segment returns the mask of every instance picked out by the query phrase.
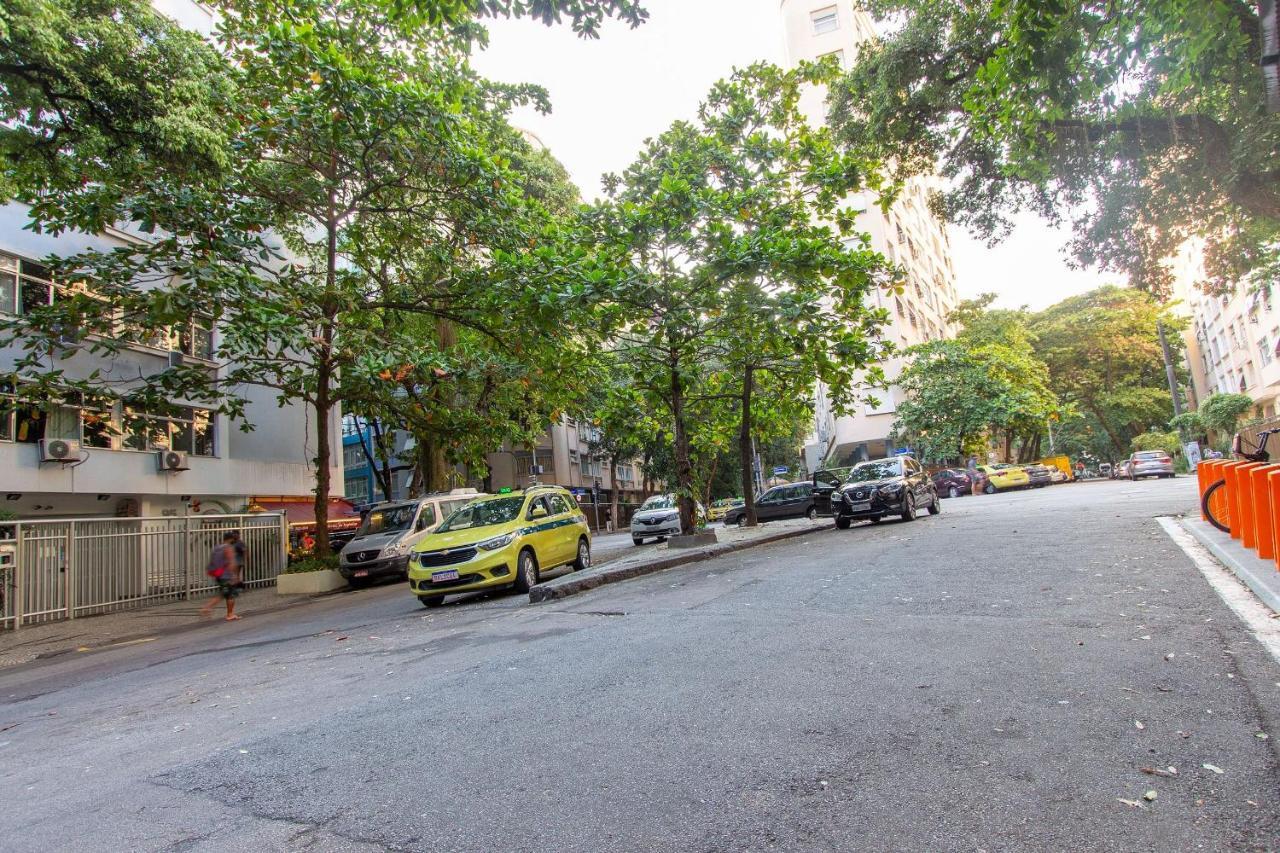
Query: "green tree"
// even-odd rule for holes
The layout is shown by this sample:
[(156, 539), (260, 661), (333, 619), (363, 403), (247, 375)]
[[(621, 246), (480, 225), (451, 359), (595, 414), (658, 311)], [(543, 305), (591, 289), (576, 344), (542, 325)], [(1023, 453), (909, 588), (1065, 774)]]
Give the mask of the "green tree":
[[(808, 63), (791, 72), (760, 63), (715, 85), (693, 122), (679, 122), (650, 142), (622, 176), (607, 178), (608, 199), (594, 208), (588, 221), (600, 245), (615, 253), (621, 273), (605, 307), (617, 341), (613, 351), (628, 367), (631, 383), (670, 418), (676, 490), (680, 498), (682, 527), (686, 533), (694, 527), (694, 498), (709, 481), (724, 423), (739, 425), (740, 456), (748, 459), (757, 373), (792, 377), (795, 363), (821, 366), (843, 388), (835, 363), (854, 369), (876, 348), (865, 341), (874, 325), (861, 302), (882, 262), (860, 242), (848, 249), (842, 241), (852, 235), (853, 212), (834, 212), (839, 201), (862, 184), (864, 165), (835, 153), (825, 133), (804, 126), (797, 105), (801, 87), (825, 80), (833, 66)], [(816, 374), (808, 372), (801, 397), (810, 394)], [(750, 497), (750, 467), (744, 466), (744, 489)], [(814, 220), (823, 212), (831, 214), (829, 225)]]
[(907, 399), (898, 406), (895, 431), (921, 449), (926, 458), (960, 461), (979, 450), (989, 441), (1003, 438), (1005, 458), (1013, 458), (1015, 442), (1021, 443), (1016, 455), (1023, 462), (1039, 456), (1040, 440), (1050, 416), (1058, 413), (1061, 405), (1050, 387), (1048, 368), (1036, 354), (1026, 312), (989, 309), (994, 297), (990, 294), (961, 303), (951, 319), (963, 326), (955, 340), (933, 341), (907, 350), (911, 359), (898, 381)]
[(1241, 418), (1254, 407), (1254, 400), (1246, 394), (1232, 393), (1214, 393), (1205, 398), (1201, 403), (1198, 412), (1201, 421), (1206, 428), (1222, 433), (1233, 434), (1236, 430)]
[(1181, 443), (1177, 432), (1164, 432), (1153, 430), (1135, 436), (1131, 441), (1131, 447), (1133, 451), (1146, 451), (1159, 450), (1163, 451), (1171, 457), (1176, 458), (1181, 452)]
[(1074, 255), (1084, 263), (1127, 274), (1132, 284), (1162, 295), (1172, 277), (1167, 262), (1188, 237), (1206, 241), (1209, 282), (1232, 285), (1250, 270), (1262, 281), (1274, 277), (1280, 234), (1280, 170), (1275, 169), (1275, 152), (1280, 149), (1280, 115), (1268, 113), (1259, 62), (1261, 33), (1257, 4), (1246, 0), (1167, 0), (1122, 4), (1101, 0), (1043, 3), (988, 0), (961, 3), (932, 0), (864, 0), (861, 4), (891, 25), (885, 37), (860, 49), (857, 64), (833, 94), (833, 121), (852, 150), (887, 164), (894, 180), (939, 171), (951, 184), (937, 201), (941, 213), (994, 241), (1010, 228), (1010, 215), (1029, 208), (1055, 223), (1069, 218), (1075, 230)]
[[(271, 387), (283, 402), (304, 401), (312, 410), (317, 432), (316, 479), (317, 550), (326, 552), (331, 414), (343, 400), (372, 405), (370, 386), (396, 384), (400, 394), (381, 394), (376, 403), (403, 403), (415, 389), (429, 388), (436, 408), (465, 400), (439, 380), (464, 374), (479, 386), (495, 375), (530, 387), (530, 375), (512, 376), (511, 365), (557, 363), (541, 356), (568, 337), (567, 304), (574, 301), (545, 276), (529, 278), (530, 268), (553, 266), (539, 242), (564, 194), (557, 182), (532, 180), (553, 194), (528, 192), (532, 175), (555, 172), (552, 163), (516, 143), (504, 115), (516, 103), (546, 104), (536, 87), (493, 85), (471, 71), (467, 55), (484, 30), (468, 22), (470, 13), (529, 14), (551, 21), (563, 13), (588, 33), (604, 14), (643, 15), (627, 1), (428, 3), (416, 10), (377, 0), (242, 1), (220, 4), (219, 53), (199, 53), (229, 81), (223, 123), (223, 161), (199, 183), (165, 169), (166, 150), (154, 155), (125, 191), (104, 197), (8, 169), (5, 179), (25, 193), (45, 192), (33, 213), (37, 227), (60, 229), (84, 223), (138, 222), (154, 239), (118, 252), (84, 254), (56, 262), (62, 281), (87, 275), (93, 286), (0, 328), (28, 349), (18, 368), (30, 394), (49, 396), (69, 387), (101, 392), (106, 381), (100, 373), (74, 378), (64, 365), (78, 348), (105, 356), (204, 314), (219, 323), (219, 372), (190, 363), (109, 391), (140, 408), (155, 409), (175, 398), (211, 403), (234, 417), (243, 416), (246, 386)], [(477, 362), (467, 336), (484, 338), (501, 357)], [(503, 423), (530, 411), (527, 392), (516, 406), (502, 399)], [(521, 339), (547, 346), (533, 359), (521, 352)], [(100, 24), (110, 30), (113, 13), (107, 9)], [(182, 49), (195, 49), (161, 27)], [(145, 46), (150, 30), (136, 37)]]
[[(1052, 386), (1076, 415), (1064, 423), (1060, 434), (1065, 446), (1101, 459), (1114, 460), (1128, 455), (1131, 439), (1155, 424), (1167, 424), (1173, 410), (1156, 326), (1161, 322), (1170, 330), (1179, 331), (1186, 322), (1159, 305), (1151, 295), (1134, 288), (1108, 286), (1065, 300), (1033, 316), (1030, 325), (1038, 355), (1048, 367)], [(1176, 364), (1180, 362), (1180, 336), (1169, 335)]]

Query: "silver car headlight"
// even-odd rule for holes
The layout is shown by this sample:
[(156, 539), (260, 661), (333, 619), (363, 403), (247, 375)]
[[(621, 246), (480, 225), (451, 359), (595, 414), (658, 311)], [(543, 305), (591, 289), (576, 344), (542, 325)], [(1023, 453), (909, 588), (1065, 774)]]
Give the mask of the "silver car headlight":
[(477, 548), (488, 551), (500, 549), (508, 545), (515, 539), (515, 533), (507, 533), (477, 543)]

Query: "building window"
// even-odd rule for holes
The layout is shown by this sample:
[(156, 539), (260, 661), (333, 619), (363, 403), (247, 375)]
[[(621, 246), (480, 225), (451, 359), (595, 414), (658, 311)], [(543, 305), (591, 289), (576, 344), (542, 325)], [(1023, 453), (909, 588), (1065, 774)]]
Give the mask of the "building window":
[(96, 401), (84, 403), (78, 391), (67, 394), (61, 404), (50, 407), (19, 401), (16, 396), (12, 382), (0, 382), (0, 441), (13, 441), (21, 443), (37, 443), (43, 439), (54, 438), (77, 441), (88, 447), (111, 449), (116, 431), (111, 405)]
[(0, 312), (11, 314), (26, 314), (39, 307), (51, 305), (53, 289), (50, 271), (44, 266), (8, 255), (0, 254)]
[(345, 444), (343, 449), (344, 463), (344, 468), (350, 469), (365, 466), (367, 462), (361, 443)]
[(839, 67), (844, 68), (845, 64), (844, 58), (845, 54), (843, 49), (839, 49), (819, 56), (819, 61), (828, 60), (834, 60)]
[(1257, 344), (1260, 355), (1260, 363), (1265, 366), (1271, 362), (1272, 358), (1271, 348), (1268, 345), (1268, 340), (1265, 336), (1258, 340)]
[(365, 503), (369, 502), (370, 496), (369, 478), (365, 477), (356, 477), (350, 478), (344, 480), (344, 489), (346, 497), (350, 500), (356, 503)]
[[(532, 475), (531, 467), (533, 463), (533, 458), (528, 451), (520, 451), (515, 454), (515, 461), (516, 475), (526, 477)], [(537, 449), (537, 464), (542, 467), (544, 473), (551, 473), (554, 466), (552, 450), (548, 449)]]
[(133, 450), (173, 450), (197, 456), (215, 456), (215, 422), (212, 413), (207, 410), (187, 407), (174, 407), (172, 415), (162, 416), (125, 409), (122, 448)]
[(839, 27), (838, 8), (834, 6), (830, 6), (811, 12), (811, 18), (815, 35), (819, 35), (836, 31)]

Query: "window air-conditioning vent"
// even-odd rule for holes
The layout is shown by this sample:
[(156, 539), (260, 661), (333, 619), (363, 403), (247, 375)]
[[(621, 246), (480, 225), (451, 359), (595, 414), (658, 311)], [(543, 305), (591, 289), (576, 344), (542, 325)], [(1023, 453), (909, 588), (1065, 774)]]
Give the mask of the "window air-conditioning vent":
[(80, 462), (80, 441), (63, 439), (41, 439), (40, 446), (41, 462), (59, 462), (63, 463)]
[(162, 450), (157, 452), (158, 471), (163, 472), (168, 472), (188, 470), (187, 454), (181, 452), (170, 450)]

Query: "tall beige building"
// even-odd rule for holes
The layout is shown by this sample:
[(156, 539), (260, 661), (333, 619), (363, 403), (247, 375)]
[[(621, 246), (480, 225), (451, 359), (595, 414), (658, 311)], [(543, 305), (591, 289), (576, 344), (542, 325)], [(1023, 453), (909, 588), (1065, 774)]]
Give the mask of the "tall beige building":
[(1280, 413), (1280, 300), (1270, 283), (1258, 289), (1240, 281), (1227, 293), (1216, 295), (1206, 294), (1195, 285), (1204, 277), (1201, 247), (1194, 240), (1185, 245), (1171, 263), (1174, 273), (1174, 303), (1192, 321), (1183, 334), (1191, 385), (1188, 403), (1193, 405), (1213, 393), (1245, 393), (1256, 401), (1253, 416), (1270, 419)]
[[(877, 306), (888, 310), (889, 322), (882, 334), (900, 348), (954, 335), (947, 318), (958, 304), (946, 227), (928, 210), (929, 179), (912, 180), (888, 214), (883, 214), (870, 195), (852, 196), (847, 204), (865, 211), (858, 217), (858, 230), (869, 234), (874, 248), (905, 271), (906, 290), (900, 295), (877, 292), (873, 297)], [(850, 0), (781, 0), (787, 59), (792, 63), (834, 56), (847, 68), (856, 56), (860, 44), (876, 36), (871, 16), (854, 8)], [(810, 470), (822, 464), (841, 465), (891, 454), (895, 449), (889, 439), (901, 393), (896, 387), (875, 393), (880, 405), (861, 404), (853, 414), (835, 417), (823, 391), (820, 387), (815, 429), (805, 454)], [(814, 122), (826, 122), (826, 92), (817, 88), (807, 95), (802, 106)], [(904, 366), (901, 358), (893, 358), (883, 365), (889, 379), (895, 378)]]

